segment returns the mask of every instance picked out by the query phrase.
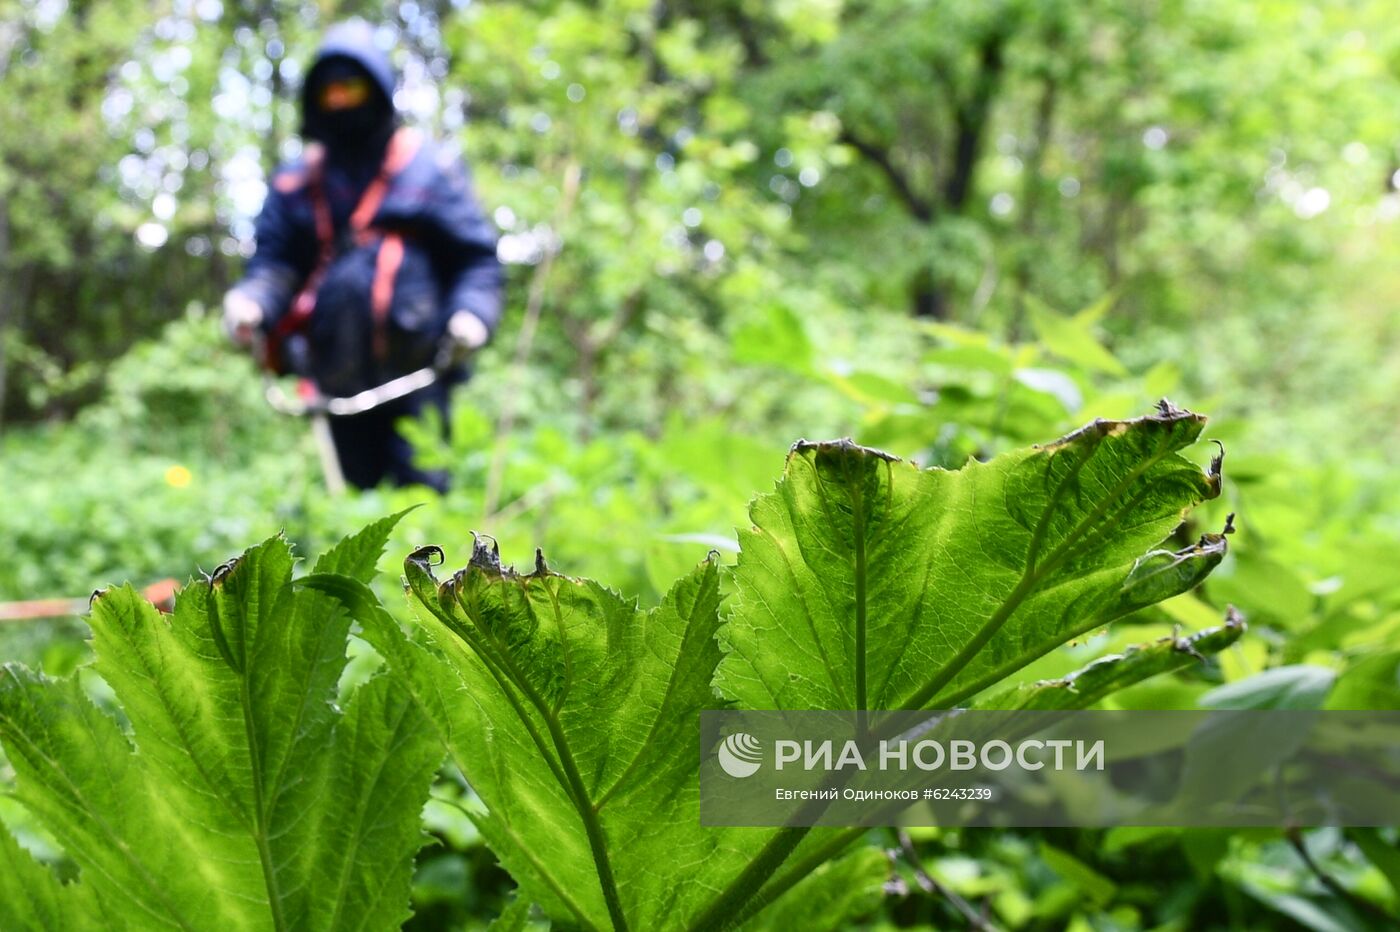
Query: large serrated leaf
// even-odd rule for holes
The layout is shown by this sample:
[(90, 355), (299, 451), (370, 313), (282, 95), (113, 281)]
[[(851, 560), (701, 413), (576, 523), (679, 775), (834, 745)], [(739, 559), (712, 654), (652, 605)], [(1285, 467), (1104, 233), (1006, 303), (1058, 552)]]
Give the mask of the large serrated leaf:
[(0, 823), (0, 930), (60, 930), (82, 932), (121, 928), (120, 920), (103, 922), (90, 888), (80, 884), (62, 884), (54, 872), (39, 862), (20, 846), (4, 825)]
[[(407, 918), (412, 860), (423, 839), (418, 817), (441, 752), (416, 704), (395, 682), (381, 675), (351, 692), (342, 713), (334, 704), (351, 621), (339, 602), (323, 594), (292, 587), (292, 552), (276, 537), (183, 591), (169, 620), (127, 586), (96, 597), (91, 620), (96, 669), (111, 688), (131, 729), (129, 734), (86, 696), (75, 679), (55, 681), (10, 665), (0, 679), (0, 739), (18, 775), (18, 795), (81, 868), (75, 895), (87, 898), (85, 916), (100, 926), (151, 929), (333, 929), (394, 927)], [(395, 519), (388, 519), (343, 542), (318, 563), (351, 579), (368, 580)]]
[(1054, 443), (965, 465), (961, 470), (921, 469), (849, 442), (797, 444), (775, 491), (754, 501), (735, 576), (738, 598), (720, 637), (728, 651), (716, 677), (720, 691), (743, 707), (787, 709), (877, 709), (947, 707), (965, 700), (1073, 637), (1196, 585), (1224, 556), (1224, 537), (1208, 534), (1197, 546), (1178, 552), (1153, 550), (1180, 522), (1186, 510), (1219, 492), (1218, 462), (1206, 473), (1178, 453), (1198, 438), (1205, 418), (1164, 405), (1158, 414), (1131, 421), (1098, 421)]
[[(432, 549), (416, 552), (404, 566), (437, 652), (408, 640), (382, 609), (365, 625), (365, 636), (405, 681), (490, 811), (479, 818), (480, 829), (527, 897), (558, 917), (589, 927), (667, 928), (701, 908), (712, 885), (732, 873), (743, 856), (721, 851), (719, 835), (699, 831), (694, 727), (697, 713), (713, 702), (710, 682), (719, 653), (713, 637), (718, 622), (719, 570), (709, 561), (676, 583), (658, 608), (646, 612), (596, 583), (551, 573), (539, 559), (535, 572), (521, 575), (501, 565), (493, 549), (479, 543), (468, 566), (440, 585), (431, 573)], [(355, 611), (366, 593), (341, 581), (311, 577), (305, 583), (342, 598)], [(657, 871), (661, 863), (686, 871), (687, 884)]]

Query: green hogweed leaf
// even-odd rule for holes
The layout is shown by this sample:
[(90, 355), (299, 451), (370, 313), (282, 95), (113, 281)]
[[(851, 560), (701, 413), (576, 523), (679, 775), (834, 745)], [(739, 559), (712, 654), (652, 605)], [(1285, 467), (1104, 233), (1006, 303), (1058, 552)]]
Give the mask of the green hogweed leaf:
[[(538, 557), (534, 573), (517, 574), (480, 540), (467, 567), (440, 584), (430, 572), (434, 548), (418, 551), (405, 562), (407, 581), (438, 653), (406, 640), (381, 649), (393, 670), (410, 678), (488, 810), (478, 819), (483, 834), (528, 898), (559, 918), (596, 928), (672, 928), (701, 909), (712, 891), (740, 869), (762, 834), (748, 836), (700, 830), (695, 729), (698, 712), (715, 702), (710, 683), (720, 654), (715, 640), (720, 596), (718, 567), (708, 560), (676, 583), (658, 608), (647, 612), (596, 583), (552, 573)], [(374, 645), (396, 638), (385, 615), (366, 635)], [(458, 686), (455, 695), (445, 695), (443, 676)], [(684, 884), (658, 864), (685, 872)]]
[[(81, 870), (79, 888), (136, 928), (207, 929), (331, 929), (396, 926), (406, 918), (413, 857), (423, 840), (418, 817), (442, 751), (408, 693), (383, 674), (352, 691), (341, 710), (335, 706), (351, 619), (335, 598), (291, 585), (293, 557), (284, 540), (274, 537), (181, 593), (173, 617), (163, 617), (128, 586), (95, 597), (91, 621), (96, 670), (111, 688), (130, 726), (129, 734), (86, 696), (74, 679), (55, 681), (10, 665), (0, 678), (0, 739), (18, 775), (18, 797), (57, 838)], [(318, 561), (318, 569), (368, 581), (397, 515), (347, 539)]]
[[(1220, 456), (1204, 472), (1178, 453), (1198, 438), (1205, 419), (1163, 401), (1154, 415), (1130, 421), (1097, 421), (1051, 444), (969, 464), (959, 470), (921, 469), (847, 441), (796, 444), (775, 492), (756, 499), (749, 510), (754, 527), (740, 533), (741, 552), (735, 575), (737, 599), (719, 637), (726, 654), (715, 676), (718, 689), (738, 706), (763, 710), (949, 708), (995, 686), (1031, 661), (1081, 634), (1195, 586), (1224, 558), (1226, 529), (1178, 552), (1155, 549), (1193, 506), (1220, 493)], [(843, 838), (789, 828), (773, 834), (753, 861), (721, 891), (702, 917), (702, 924), (719, 924), (749, 901), (766, 901), (816, 864), (829, 845), (839, 850)]]
[[(1191, 507), (1219, 492), (1219, 461), (1205, 473), (1179, 454), (1200, 435), (1203, 418), (1164, 405), (1152, 418), (1096, 423), (1053, 444), (952, 471), (921, 470), (848, 442), (797, 445), (776, 491), (755, 501), (735, 575), (739, 602), (720, 628), (718, 569), (707, 563), (677, 583), (660, 607), (648, 613), (596, 583), (552, 573), (538, 554), (533, 573), (518, 574), (480, 539), (467, 566), (441, 583), (433, 574), (438, 548), (417, 550), (405, 563), (406, 582), (431, 645), (408, 638), (387, 613), (355, 610), (367, 594), (339, 579), (307, 580), (344, 600), (364, 622), (364, 634), (403, 681), (484, 801), (480, 830), (529, 899), (555, 918), (593, 928), (728, 927), (739, 921), (765, 922), (764, 907), (801, 909), (805, 880), (859, 838), (860, 831), (720, 830), (699, 827), (697, 762), (692, 752), (698, 711), (723, 703), (712, 683), (740, 707), (793, 709), (919, 706), (967, 700), (1064, 641), (1196, 585), (1225, 554), (1224, 535), (1208, 535), (1184, 551), (1155, 550)], [(1085, 673), (1101, 693), (1173, 666), (1148, 647), (1113, 677)]]
[[(474, 692), (466, 687), (458, 672), (458, 664), (470, 662), (470, 652), (446, 631), (439, 631), (445, 650), (440, 652), (406, 637), (393, 617), (379, 605), (368, 587), (356, 581), (333, 575), (311, 574), (298, 582), (339, 599), (362, 624), (362, 635), (386, 661), (388, 668), (413, 698), (454, 764), (465, 774), (469, 769), (468, 752), (473, 748), (472, 731), (489, 724)], [(535, 868), (534, 858), (525, 849), (510, 849), (510, 837), (498, 837), (502, 831), (490, 820), (473, 813), (482, 832), (509, 867), (518, 884), (528, 892), (524, 895), (546, 906), (555, 915), (578, 920), (585, 913), (568, 890), (558, 885), (558, 879)], [(591, 878), (592, 865), (590, 860), (571, 880)], [(573, 853), (588, 860), (586, 849), (576, 848)], [(503, 786), (511, 779), (508, 771), (499, 777)], [(527, 913), (531, 899), (523, 899), (523, 908)], [(521, 749), (522, 755), (532, 752), (533, 746)], [(436, 619), (426, 619), (425, 624), (431, 627)], [(508, 916), (524, 915), (518, 910)]]
[(774, 492), (757, 498), (749, 510), (754, 527), (741, 531), (735, 607), (720, 635), (727, 652), (716, 677), (719, 690), (742, 707), (786, 709), (880, 709), (949, 707), (995, 684), (1044, 653), (1093, 628), (1194, 587), (1220, 561), (1226, 549), (1223, 535), (1205, 535), (1198, 545), (1176, 553), (1153, 549), (1180, 523), (1186, 510), (1220, 492), (1219, 458), (1206, 473), (1178, 453), (1198, 439), (1205, 418), (1163, 404), (1155, 415), (1129, 421), (1098, 421), (1053, 443), (968, 464), (959, 470), (922, 469), (850, 442), (798, 443)]
[(105, 929), (120, 928), (120, 922), (103, 920), (97, 902), (93, 899), (91, 889), (83, 884), (62, 884), (55, 873), (31, 856), (0, 823), (0, 928), (11, 929), (71, 930), (75, 932), (98, 932)]
[(1243, 620), (1232, 612), (1224, 625), (1205, 630), (1188, 637), (1165, 637), (1149, 643), (1129, 647), (1122, 653), (1101, 657), (1083, 668), (1062, 678), (1021, 685), (980, 697), (969, 707), (990, 710), (1069, 710), (1090, 708), (1109, 695), (1152, 677), (1181, 669), (1224, 650), (1239, 640), (1245, 629)]

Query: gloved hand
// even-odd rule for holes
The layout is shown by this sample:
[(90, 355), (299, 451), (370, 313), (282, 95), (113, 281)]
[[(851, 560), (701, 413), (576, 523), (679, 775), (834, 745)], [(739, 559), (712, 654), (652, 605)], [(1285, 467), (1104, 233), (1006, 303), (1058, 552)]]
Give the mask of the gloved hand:
[(459, 358), (465, 358), (486, 344), (490, 335), (484, 323), (472, 312), (465, 310), (456, 310), (448, 320), (447, 334), (453, 345)]
[(242, 347), (251, 346), (257, 327), (263, 322), (264, 313), (261, 307), (255, 301), (239, 290), (233, 289), (224, 296), (222, 321), (224, 329), (230, 340)]

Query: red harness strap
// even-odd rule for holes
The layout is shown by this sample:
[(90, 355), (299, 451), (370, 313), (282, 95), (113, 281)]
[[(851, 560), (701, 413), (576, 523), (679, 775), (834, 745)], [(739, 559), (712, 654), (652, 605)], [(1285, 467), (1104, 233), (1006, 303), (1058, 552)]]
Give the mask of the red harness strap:
[[(371, 238), (371, 224), (381, 205), (394, 176), (409, 164), (420, 146), (419, 134), (408, 128), (401, 128), (392, 137), (379, 173), (367, 187), (349, 222), (358, 242), (365, 243)], [(403, 235), (389, 230), (383, 235), (376, 259), (375, 275), (371, 287), (371, 310), (374, 323), (373, 348), (376, 358), (383, 359), (387, 352), (387, 321), (396, 277), (404, 257)]]
[[(274, 369), (280, 369), (279, 348), (286, 337), (305, 328), (315, 308), (316, 296), (325, 274), (334, 258), (335, 242), (333, 219), (323, 186), (324, 149), (313, 142), (306, 150), (309, 191), (311, 197), (319, 248), (317, 261), (302, 290), (296, 295), (289, 310), (278, 322), (270, 336), (268, 365)], [(405, 126), (397, 130), (391, 138), (379, 171), (366, 188), (350, 218), (350, 229), (359, 244), (369, 243), (373, 235), (372, 224), (394, 177), (410, 163), (421, 145), (419, 133)], [(373, 347), (376, 357), (382, 359), (387, 351), (387, 321), (396, 277), (405, 254), (402, 234), (389, 231), (384, 233), (376, 260), (375, 273), (371, 288), (371, 308), (374, 324)]]
[(315, 307), (315, 296), (325, 272), (333, 258), (334, 242), (333, 222), (322, 184), (324, 149), (320, 144), (312, 142), (307, 145), (305, 153), (306, 171), (305, 176), (312, 202), (318, 246), (317, 261), (303, 286), (294, 298), (289, 309), (271, 330), (267, 344), (265, 365), (274, 372), (282, 372), (281, 349), (287, 337), (304, 329)]

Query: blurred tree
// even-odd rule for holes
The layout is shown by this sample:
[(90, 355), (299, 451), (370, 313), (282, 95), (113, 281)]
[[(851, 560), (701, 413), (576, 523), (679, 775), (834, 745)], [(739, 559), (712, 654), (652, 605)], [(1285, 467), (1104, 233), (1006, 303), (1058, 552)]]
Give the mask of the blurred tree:
[[(67, 5), (7, 2), (0, 28), (0, 70), (6, 91), (0, 98), (0, 287), (4, 294), (0, 318), (0, 372), (8, 373), (10, 359), (26, 360), (43, 353), (32, 337), (42, 328), (70, 326), (84, 296), (83, 277), (67, 274), (80, 264), (114, 257), (97, 255), (99, 238), (91, 220), (102, 215), (113, 198), (99, 174), (118, 157), (111, 140), (103, 130), (101, 108), (109, 76), (126, 60), (142, 20), (136, 3), (74, 3)], [(119, 277), (117, 267), (103, 268), (107, 277)], [(83, 358), (76, 353), (63, 361), (70, 366)], [(0, 379), (0, 401), (6, 396)]]
[(1383, 4), (1365, 0), (1325, 9), (1272, 0), (1218, 6), (1193, 0), (1068, 2), (887, 0), (506, 2), (298, 3), (3, 0), (0, 190), (7, 414), (65, 413), (95, 394), (106, 359), (226, 283), (249, 242), (269, 163), (297, 152), (294, 88), (324, 23), (355, 12), (379, 19), (405, 76), (401, 105), (417, 121), (464, 141), (513, 270), (516, 328), (501, 343), (519, 363), (514, 403), (526, 417), (562, 407), (584, 433), (602, 424), (657, 428), (665, 411), (745, 404), (755, 382), (704, 363), (729, 355), (729, 336), (783, 319), (801, 326), (849, 310), (940, 315), (1023, 339), (1035, 300), (1060, 313), (1084, 307), (1111, 290), (1118, 300), (1103, 324), (1136, 368), (1182, 354), (1183, 329), (1208, 322), (1244, 355), (1246, 366), (1207, 351), (1183, 374), (1197, 391), (1247, 383), (1281, 354), (1337, 396), (1348, 374), (1318, 349), (1333, 339), (1313, 310), (1338, 242), (1398, 213), (1380, 185), (1397, 160), (1397, 32)]

